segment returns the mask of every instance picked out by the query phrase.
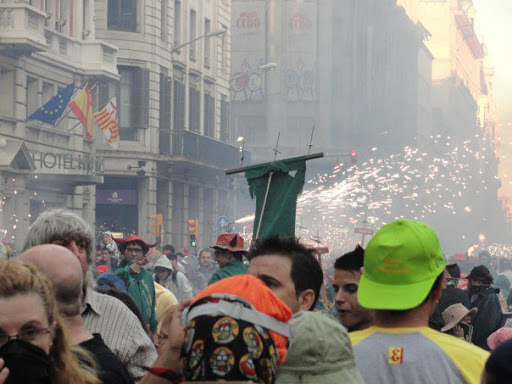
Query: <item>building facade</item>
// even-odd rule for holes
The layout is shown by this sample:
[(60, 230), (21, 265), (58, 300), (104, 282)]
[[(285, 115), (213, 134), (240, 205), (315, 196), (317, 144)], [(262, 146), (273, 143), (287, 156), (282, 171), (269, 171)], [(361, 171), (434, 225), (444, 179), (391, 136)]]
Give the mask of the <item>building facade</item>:
[(229, 208), (227, 201), (229, 185), (223, 171), (237, 164), (238, 148), (229, 144), (228, 119), (229, 108), (230, 22), (230, 2), (223, 0), (202, 1), (188, 0), (134, 1), (95, 1), (95, 23), (97, 35), (119, 48), (118, 57), (119, 83), (103, 83), (98, 89), (98, 104), (103, 105), (113, 96), (117, 96), (121, 142), (119, 150), (113, 150), (104, 143), (98, 143), (97, 150), (104, 159), (104, 183), (97, 188), (96, 203), (96, 220), (98, 228), (125, 233), (135, 231), (148, 238), (154, 237), (154, 215), (162, 215), (161, 240), (181, 248), (188, 243), (188, 220), (199, 220), (200, 226), (198, 244), (209, 244), (216, 236), (215, 219), (220, 215), (226, 215)]
[(27, 117), (71, 83), (77, 87), (98, 82), (119, 80), (116, 61), (117, 48), (105, 41), (97, 39), (94, 34), (94, 4), (92, 0), (86, 0), (71, 6), (71, 2), (56, 0), (20, 1), (3, 1), (0, 7), (0, 174), (2, 182), (0, 186), (0, 228), (4, 239), (19, 248), (30, 223), (43, 210), (54, 207), (66, 207), (77, 212), (90, 222), (94, 223), (95, 199), (95, 185), (102, 182), (102, 159), (97, 155), (94, 142), (85, 138), (84, 129), (70, 113), (66, 114), (53, 126), (33, 120), (27, 121)]
[[(97, 234), (104, 230), (124, 233), (136, 232), (150, 241), (156, 237), (179, 248), (188, 245), (187, 219), (199, 219), (199, 245), (210, 244), (216, 237), (215, 218), (229, 214), (228, 196), (231, 185), (224, 171), (237, 165), (238, 148), (230, 143), (229, 121), (230, 101), (229, 77), (230, 69), (230, 2), (226, 0), (167, 0), (123, 1), (109, 0), (83, 1), (43, 0), (0, 3), (1, 19), (14, 23), (14, 27), (0, 22), (0, 57), (2, 100), (14, 100), (9, 108), (2, 102), (0, 137), (7, 139), (4, 152), (0, 141), (0, 172), (11, 181), (0, 186), (3, 199), (0, 228), (6, 228), (8, 237), (16, 231), (26, 232), (30, 219), (46, 208), (59, 206), (74, 209), (96, 226)], [(92, 140), (86, 139), (83, 127), (68, 113), (55, 127), (24, 119), (72, 81), (78, 87), (87, 82), (90, 86), (94, 112), (99, 110), (116, 96), (120, 141), (118, 149), (111, 147), (97, 126)], [(13, 152), (11, 142), (17, 142), (18, 150)], [(156, 215), (161, 215), (162, 225), (157, 224)], [(23, 224), (14, 224), (23, 219)]]
[[(497, 106), (494, 100), (492, 81), (494, 73), (485, 45), (481, 44), (474, 30), (476, 11), (471, 0), (428, 1), (410, 0), (399, 0), (411, 19), (421, 23), (429, 33), (426, 44), (434, 58), (432, 65), (432, 90), (433, 134), (449, 137), (454, 147), (459, 146), (468, 148), (470, 153), (468, 170), (472, 171), (467, 175), (466, 184), (469, 198), (461, 198), (474, 216), (473, 221), (460, 218), (460, 226), (463, 230), (467, 239), (475, 241), (482, 233), (495, 239), (506, 240), (508, 229), (504, 221), (505, 211), (498, 197), (498, 191), (501, 185), (498, 175), (499, 158), (497, 136), (497, 128), (499, 123)], [(446, 223), (446, 231), (456, 232), (450, 224)], [(509, 200), (503, 199), (505, 207)]]
[[(273, 158), (278, 136), (279, 158), (302, 155), (307, 153), (323, 151), (327, 157), (323, 160), (308, 162), (310, 174), (331, 172), (338, 159), (347, 158), (351, 150), (357, 150), (361, 161), (371, 156), (370, 150), (377, 142), (380, 149), (392, 151), (407, 145), (428, 144), (432, 128), (432, 111), (430, 101), (432, 56), (424, 43), (427, 33), (421, 26), (411, 21), (403, 9), (392, 0), (321, 0), (234, 0), (232, 12), (233, 45), (231, 83), (233, 136), (243, 138), (245, 147), (251, 151), (253, 161), (266, 162)], [(251, 212), (240, 212), (240, 217)]]

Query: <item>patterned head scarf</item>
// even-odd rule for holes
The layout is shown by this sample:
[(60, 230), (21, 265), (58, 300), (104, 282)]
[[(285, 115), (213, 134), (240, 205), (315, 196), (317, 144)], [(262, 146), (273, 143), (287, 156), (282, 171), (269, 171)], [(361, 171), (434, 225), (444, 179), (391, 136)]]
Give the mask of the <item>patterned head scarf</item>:
[(222, 280), (207, 287), (196, 296), (191, 305), (183, 314), (186, 336), (181, 355), (180, 366), (186, 380), (249, 380), (259, 383), (270, 384), (274, 383), (277, 367), (284, 362), (291, 334), (291, 327), (288, 323), (291, 317), (291, 309), (256, 277), (249, 275), (237, 275)]
[[(185, 342), (181, 352), (180, 367), (185, 379), (194, 381), (205, 380), (249, 380), (259, 383), (271, 384), (275, 382), (276, 371), (279, 364), (279, 359), (277, 349), (272, 338), (266, 329), (250, 322), (229, 316), (219, 315), (214, 316), (206, 315), (200, 315), (186, 323), (186, 333)], [(249, 310), (253, 310), (250, 304), (232, 297), (228, 302), (235, 302)], [(209, 302), (209, 299), (202, 299), (193, 306), (196, 307)]]

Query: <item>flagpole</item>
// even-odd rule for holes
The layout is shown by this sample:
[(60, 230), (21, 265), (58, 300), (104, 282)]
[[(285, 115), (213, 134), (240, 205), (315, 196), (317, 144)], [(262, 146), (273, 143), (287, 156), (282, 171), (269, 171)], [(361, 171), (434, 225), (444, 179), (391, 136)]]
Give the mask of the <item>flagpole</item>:
[[(245, 172), (254, 168), (254, 167), (258, 167), (263, 165), (265, 164), (260, 164), (255, 166), (255, 165), (237, 168), (231, 169), (226, 170), (224, 174), (229, 175)], [(296, 157), (297, 158), (286, 159), (289, 160), (302, 159), (303, 157), (306, 161), (309, 160), (325, 157), (323, 152), (319, 152), (314, 154)], [(265, 163), (269, 165), (273, 164), (273, 162), (272, 162), (268, 162), (270, 163)]]
[(259, 219), (258, 226), (256, 234), (256, 237), (252, 240), (257, 240), (259, 236), (262, 220), (265, 209), (268, 196), (272, 178), (274, 171), (270, 172), (268, 180), (267, 186), (263, 203)]
[[(65, 117), (70, 113), (70, 109), (66, 106), (66, 110), (67, 110), (57, 121), (54, 126), (57, 126), (60, 122), (64, 120)], [(84, 82), (78, 87), (74, 86), (74, 89), (70, 99), (76, 94), (79, 89), (83, 89), (88, 82)]]
[[(79, 122), (76, 124), (71, 128), (67, 131), (69, 132), (73, 131), (77, 126), (81, 124), (81, 122)], [(94, 86), (91, 86), (90, 91), (91, 91), (96, 88), (99, 83), (97, 82), (92, 85)], [(87, 84), (88, 86), (88, 81), (82, 84), (84, 85), (81, 87), (76, 89), (80, 89), (83, 90), (83, 87), (84, 89)], [(66, 116), (72, 111), (68, 108), (68, 110), (66, 114)], [(91, 104), (91, 108), (92, 110), (92, 106)]]

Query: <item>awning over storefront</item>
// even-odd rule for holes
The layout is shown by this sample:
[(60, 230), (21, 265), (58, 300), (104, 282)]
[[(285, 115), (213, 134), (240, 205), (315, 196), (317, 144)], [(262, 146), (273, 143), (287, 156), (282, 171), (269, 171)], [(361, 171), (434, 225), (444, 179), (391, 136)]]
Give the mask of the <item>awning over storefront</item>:
[(104, 181), (103, 176), (93, 175), (60, 174), (50, 174), (42, 173), (40, 174), (35, 174), (27, 180), (27, 186), (31, 189), (55, 189), (66, 192), (72, 193), (72, 187), (81, 186), (103, 184)]
[(0, 170), (2, 170), (19, 173), (26, 173), (34, 171), (36, 167), (27, 147), (23, 142), (11, 139), (5, 139), (0, 137)]

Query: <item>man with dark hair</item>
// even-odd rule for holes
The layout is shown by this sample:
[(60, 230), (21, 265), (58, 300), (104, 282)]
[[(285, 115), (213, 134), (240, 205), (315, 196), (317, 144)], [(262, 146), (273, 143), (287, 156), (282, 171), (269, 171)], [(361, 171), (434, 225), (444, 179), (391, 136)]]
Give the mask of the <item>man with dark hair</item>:
[(462, 383), (478, 383), (488, 356), (487, 352), (453, 336), (438, 332), (428, 327), (428, 321), (442, 292), (445, 275), (445, 262), (437, 236), (433, 230), (423, 223), (411, 220), (400, 219), (385, 225), (378, 230), (368, 244), (364, 255), (364, 271), (360, 281), (358, 297), (360, 303), (363, 307), (375, 310), (375, 325), (365, 330), (350, 333), (357, 366), (367, 384), (381, 383), (435, 383), (439, 382)]
[(162, 255), (174, 254), (175, 252), (175, 248), (174, 246), (170, 244), (167, 244), (163, 246), (162, 251)]
[(114, 256), (114, 251), (105, 246), (100, 250), (101, 259), (96, 264), (96, 266), (100, 265), (104, 265), (107, 267), (108, 273), (111, 273), (117, 269), (118, 265), (117, 259)]
[(150, 273), (142, 267), (145, 261), (150, 248), (156, 246), (156, 244), (148, 244), (143, 239), (136, 235), (131, 234), (122, 239), (114, 239), (118, 244), (119, 250), (124, 258), (115, 272), (116, 275), (122, 278), (126, 286), (128, 292), (139, 308), (143, 316), (145, 322), (148, 326), (151, 332), (156, 332), (157, 324), (155, 309), (156, 307), (156, 295), (154, 285), (154, 281)]
[(295, 238), (288, 237), (271, 236), (265, 239), (256, 241), (249, 250), (249, 268), (247, 272), (259, 278), (279, 297), (289, 305), (293, 313), (303, 310), (312, 310), (318, 300), (323, 279), (323, 274), (318, 262), (310, 251)]
[(357, 296), (358, 287), (362, 272), (364, 257), (364, 249), (358, 245), (354, 251), (344, 254), (335, 261), (334, 268), (334, 281), (333, 288), (336, 293), (335, 298), (336, 305), (342, 324), (347, 328), (349, 332), (366, 329), (373, 324), (373, 311), (365, 308), (359, 304)]
[(240, 274), (245, 274), (247, 271), (247, 266), (243, 262), (243, 256), (247, 253), (244, 249), (244, 240), (240, 235), (231, 233), (226, 233), (218, 236), (217, 243), (211, 247), (215, 250), (215, 257), (220, 269), (214, 273), (209, 282), (211, 284), (221, 280), (224, 278)]
[(470, 302), (469, 308), (476, 308), (479, 310), (472, 319), (473, 329), (473, 343), (478, 346), (490, 351), (487, 341), (488, 336), (500, 328), (501, 324), (502, 316), (501, 306), (498, 297), (499, 289), (491, 287), (493, 280), (492, 276), (488, 268), (483, 265), (479, 265), (472, 269), (468, 277), (468, 291)]

